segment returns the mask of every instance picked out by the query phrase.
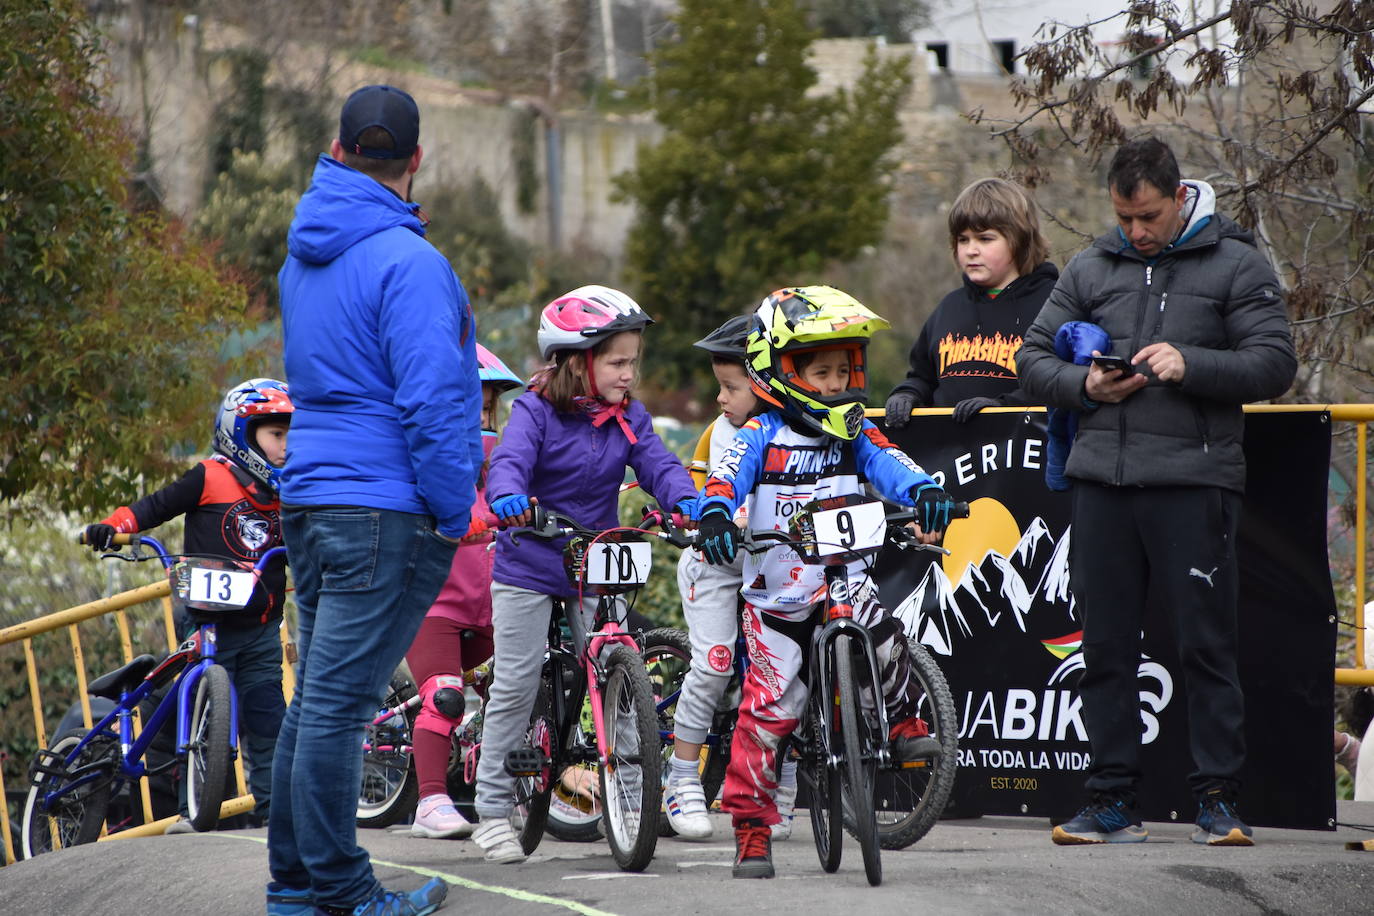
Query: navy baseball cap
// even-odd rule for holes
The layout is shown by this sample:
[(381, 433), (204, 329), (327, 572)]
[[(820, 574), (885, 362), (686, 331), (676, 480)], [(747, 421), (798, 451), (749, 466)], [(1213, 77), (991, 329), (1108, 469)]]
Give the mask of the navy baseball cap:
[[(357, 90), (344, 102), (340, 117), (339, 141), (345, 152), (376, 159), (402, 159), (411, 157), (418, 146), (419, 130), (419, 111), (414, 99), (404, 91), (387, 85), (370, 85)], [(393, 150), (359, 146), (358, 139), (363, 132), (372, 127), (382, 128), (390, 135), (394, 143)]]

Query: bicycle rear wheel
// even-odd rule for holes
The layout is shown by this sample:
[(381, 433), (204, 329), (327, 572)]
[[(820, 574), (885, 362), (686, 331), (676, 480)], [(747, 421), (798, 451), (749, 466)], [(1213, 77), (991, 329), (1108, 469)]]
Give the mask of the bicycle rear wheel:
[(602, 700), (606, 763), (601, 769), (601, 792), (608, 839), (614, 858), (624, 871), (642, 871), (651, 860), (657, 843), (661, 797), (662, 749), (653, 691), (641, 657), (624, 645), (611, 650), (606, 667), (607, 674)]
[(853, 832), (861, 847), (866, 875), (870, 885), (878, 886), (883, 878), (874, 804), (874, 779), (876, 768), (875, 744), (866, 735), (870, 729), (861, 715), (858, 694), (859, 686), (853, 674), (854, 654), (858, 647), (857, 640), (842, 639), (837, 641), (834, 657), (843, 751), (843, 789), (847, 808), (851, 815)]
[(958, 756), (958, 713), (947, 682), (938, 664), (925, 647), (908, 638), (907, 648), (912, 674), (919, 686), (918, 712), (928, 724), (931, 734), (942, 746), (937, 760), (881, 770), (878, 775), (876, 791), (879, 840), (884, 849), (900, 849), (911, 845), (926, 835), (938, 820), (947, 804), (955, 782)]
[(192, 708), (190, 738), (185, 750), (187, 755), (187, 801), (191, 824), (199, 832), (209, 831), (217, 826), (225, 793), (226, 779), (230, 761), (231, 684), (227, 671), (219, 665), (211, 665), (205, 669), (197, 685)]
[(541, 680), (531, 716), (527, 737), (528, 746), (542, 757), (543, 765), (536, 774), (517, 777), (515, 783), (515, 820), (523, 852), (527, 855), (533, 853), (542, 839), (548, 820), (554, 773), (553, 754), (557, 731), (551, 711), (550, 691), (547, 681)]
[[(70, 784), (69, 772), (111, 757), (118, 752), (113, 736), (101, 735), (93, 739), (76, 759), (60, 773), (43, 775), (37, 785), (31, 786), (24, 806), (20, 839), (22, 856), (28, 858), (57, 849), (93, 842), (99, 835), (110, 799), (112, 781), (108, 774), (62, 795), (45, 807), (42, 801), (47, 794), (61, 790)], [(71, 753), (87, 733), (86, 728), (63, 733), (47, 749), (59, 759)]]
[(798, 766), (798, 781), (807, 788), (810, 801), (810, 820), (818, 857), (823, 870), (828, 873), (836, 872), (841, 862), (843, 836), (843, 824), (841, 778), (839, 769), (830, 765), (830, 738), (825, 731), (824, 704), (833, 698), (832, 687), (818, 686), (808, 701), (806, 747)]
[[(418, 779), (414, 766), (411, 752), (415, 708), (397, 712), (381, 723), (368, 725), (365, 730), (363, 755), (362, 778), (355, 817), (356, 826), (366, 828), (385, 828), (403, 820), (414, 812), (418, 798)], [(378, 716), (390, 709), (397, 709), (416, 695), (416, 687), (404, 663), (392, 675), (387, 697), (378, 711)]]

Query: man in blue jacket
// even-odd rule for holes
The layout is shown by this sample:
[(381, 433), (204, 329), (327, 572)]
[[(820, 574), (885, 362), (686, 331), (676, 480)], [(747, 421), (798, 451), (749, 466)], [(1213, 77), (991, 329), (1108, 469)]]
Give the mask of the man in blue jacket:
[(456, 544), (468, 529), (476, 475), (483, 459), (479, 418), (481, 399), (472, 316), (464, 289), (444, 257), (424, 237), (424, 223), (409, 191), (421, 158), (418, 107), (409, 95), (390, 86), (367, 86), (350, 95), (341, 112), (339, 136), (319, 162), (288, 233), (288, 257), (279, 273), (286, 368), (296, 409), (282, 485), (282, 524), (295, 584), (299, 619), (299, 676), (277, 744), (268, 840), (270, 873), (267, 912), (276, 916), (313, 913), (422, 916), (439, 908), (448, 886), (437, 878), (410, 894), (385, 891), (372, 873), (368, 854), (356, 842), (355, 814), (364, 727), (449, 572)]

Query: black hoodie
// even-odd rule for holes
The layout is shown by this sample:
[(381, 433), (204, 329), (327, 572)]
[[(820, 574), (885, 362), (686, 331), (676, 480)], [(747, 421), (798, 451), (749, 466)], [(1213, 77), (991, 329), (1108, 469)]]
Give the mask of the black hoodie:
[(908, 377), (894, 388), (893, 394), (906, 391), (916, 394), (916, 406), (952, 407), (969, 397), (993, 397), (1002, 406), (1020, 406), (1029, 402), (1019, 387), (1014, 362), (1025, 335), (1057, 281), (1058, 269), (1048, 260), (1009, 284), (996, 298), (989, 298), (986, 290), (965, 279), (962, 286), (945, 296), (927, 321), (910, 353)]

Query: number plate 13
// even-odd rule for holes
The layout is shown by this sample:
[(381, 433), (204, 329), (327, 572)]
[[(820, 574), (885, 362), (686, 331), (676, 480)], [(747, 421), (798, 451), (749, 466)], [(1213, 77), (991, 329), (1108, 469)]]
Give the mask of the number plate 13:
[(178, 572), (176, 580), (176, 590), (179, 598), (191, 605), (212, 605), (224, 607), (245, 607), (251, 599), (255, 584), (255, 577), (252, 572), (191, 564), (185, 564)]

